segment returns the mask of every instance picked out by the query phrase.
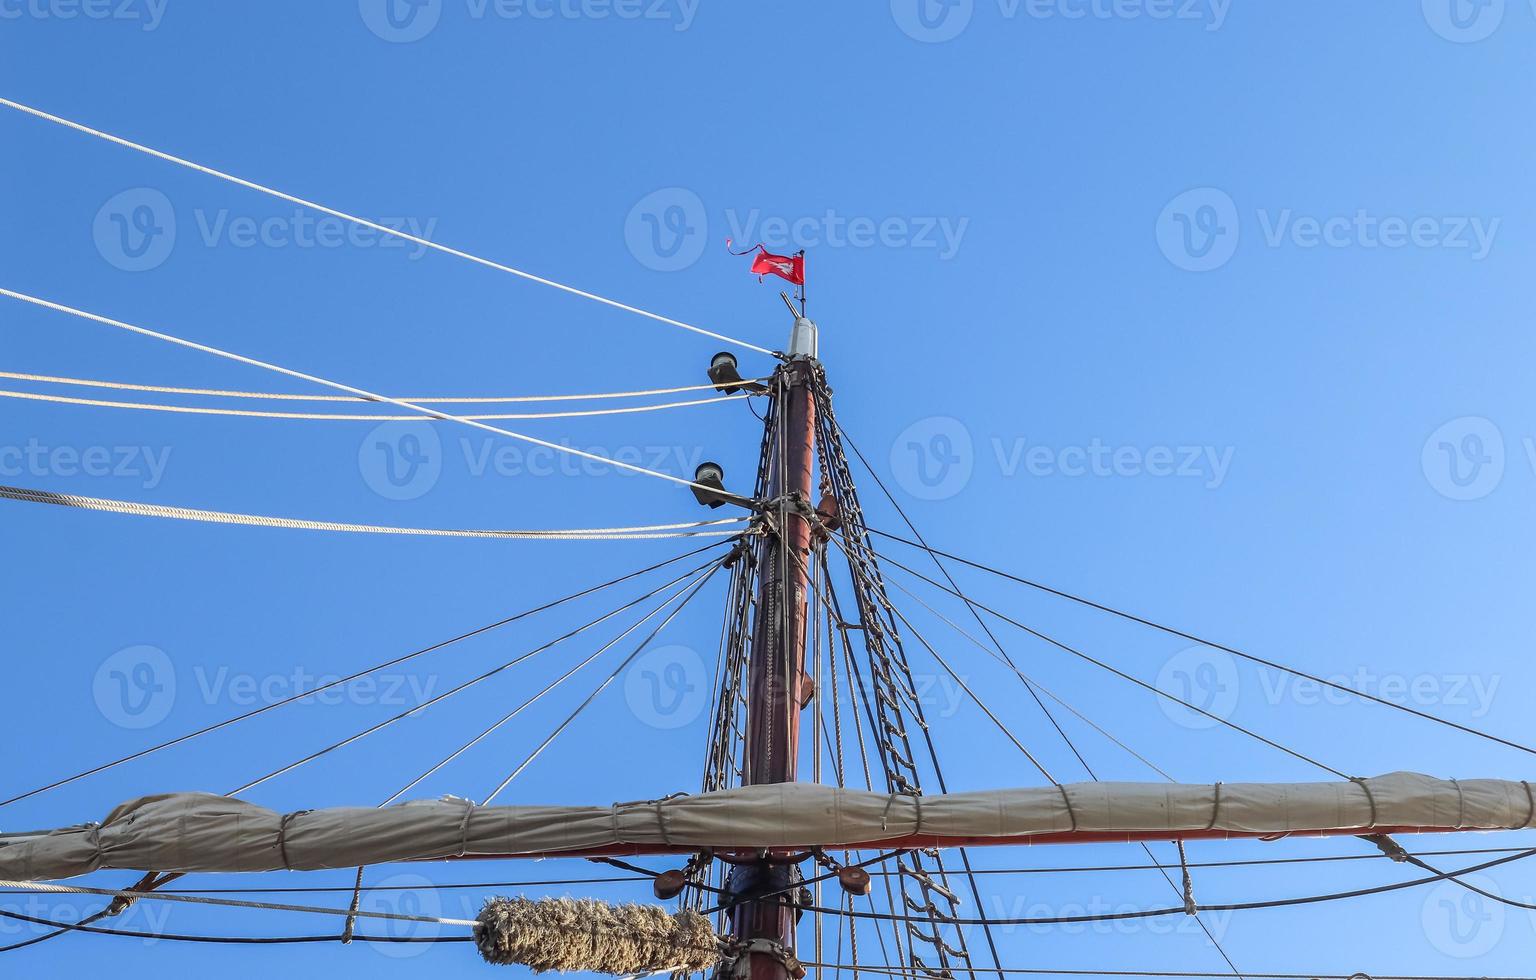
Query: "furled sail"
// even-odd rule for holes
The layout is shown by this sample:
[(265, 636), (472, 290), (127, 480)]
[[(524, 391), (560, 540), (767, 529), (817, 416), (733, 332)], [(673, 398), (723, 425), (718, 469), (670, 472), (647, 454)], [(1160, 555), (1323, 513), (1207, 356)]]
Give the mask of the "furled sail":
[(170, 872), (248, 872), (342, 868), (390, 862), (455, 858), (692, 852), (699, 849), (868, 848), (1212, 837), (1513, 830), (1536, 826), (1536, 798), (1529, 783), (1499, 780), (1442, 780), (1410, 772), (1336, 782), (1188, 784), (1096, 783), (972, 792), (924, 797), (880, 794), (802, 783), (755, 786), (706, 794), (608, 806), (482, 806), (454, 797), (378, 808), (336, 808), (282, 814), (240, 800), (211, 794), (187, 793), (141, 797), (115, 808), (103, 822), (32, 834), (0, 834), (0, 878), (11, 880), (61, 879), (107, 868)]

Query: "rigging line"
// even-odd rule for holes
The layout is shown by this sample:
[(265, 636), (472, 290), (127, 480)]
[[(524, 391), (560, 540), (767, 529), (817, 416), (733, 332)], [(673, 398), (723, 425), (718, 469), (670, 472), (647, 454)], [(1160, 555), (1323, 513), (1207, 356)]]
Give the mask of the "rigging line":
[(699, 593), (708, 582), (723, 565), (724, 559), (714, 561), (708, 573), (691, 585), (691, 590), (673, 610), (641, 642), (588, 697), (485, 798), (480, 805), (487, 805), (498, 795), (548, 747), (646, 648), (652, 640), (676, 618)]
[[(163, 413), (308, 421), (427, 421), (419, 415), (398, 415), (286, 412), (191, 406), (82, 398), (61, 395), (0, 389), (0, 397), (91, 407), (159, 412)], [(598, 409), (529, 413), (473, 414), (457, 416), (467, 421), (541, 420), (633, 414), (725, 403), (753, 397), (749, 392), (721, 397), (678, 401), (648, 405)]]
[[(1248, 980), (1238, 969), (1227, 951), (1195, 908), (1190, 877), (1190, 868), (1186, 856), (1183, 841), (1176, 841), (1180, 858), (1183, 877), (1183, 889), (1176, 885), (1166, 869), (1159, 867), (1159, 874), (1166, 881), (1170, 888), (1184, 900), (1186, 908), (1210, 943), (1229, 968), (1231, 976), (1243, 980)], [(1157, 860), (1147, 842), (1141, 841), (1140, 847), (1150, 860), (1156, 864)], [(1098, 777), (1094, 774), (1093, 778), (1097, 783)]]
[[(1094, 782), (1100, 781), (1096, 772), (1089, 764), (1083, 754), (1035, 693), (1036, 684), (1022, 673), (981, 617), (969, 598), (961, 596), (1002, 656), (1003, 660), (1024, 683), (1060, 736)], [(1041, 686), (1041, 689), (1051, 697), (1081, 719), (1088, 722), (1094, 728), (1146, 765), (1171, 782), (1173, 778), (1127, 745), (1087, 719), (1078, 710)], [(892, 580), (895, 586), (974, 644), (984, 652), (993, 655), (992, 651), (969, 633), (898, 582)], [(1231, 971), (1231, 975), (1241, 980), (1242, 976), (1231, 957), (1203, 919), (1198, 915), (1194, 915), (1197, 924)], [(1187, 899), (1187, 887), (1182, 893), (1166, 871), (1159, 866), (1158, 870), (1171, 889)], [(938, 558), (934, 556), (934, 561), (947, 580), (958, 590), (958, 586)], [(1183, 846), (1180, 842), (1181, 867), (1187, 884), (1189, 866), (1184, 857)], [(1147, 843), (1141, 841), (1140, 846), (1150, 860), (1157, 864), (1156, 859)], [(908, 518), (907, 523), (921, 541), (921, 536)], [(900, 507), (892, 497), (891, 501), (901, 513)], [(861, 461), (868, 469), (868, 464), (859, 453)], [(858, 455), (858, 449), (849, 441), (851, 445)], [(878, 484), (880, 479), (874, 476)]]
[[(975, 602), (976, 607), (1066, 652), (1147, 690), (1157, 696), (1181, 705), (1218, 723), (1343, 779), (1350, 779), (1347, 774), (1242, 726), (1196, 706), (1172, 694), (1116, 668), (1109, 664), (1051, 637), (981, 603)], [(885, 561), (941, 590), (953, 594), (953, 590), (887, 556)]]
[[(152, 385), (4, 371), (0, 371), (0, 378), (33, 382), (132, 391), (183, 395), (285, 401), (347, 403), (372, 403), (374, 400), (354, 396), (261, 392)], [(704, 391), (719, 391), (729, 387), (737, 387), (744, 382), (714, 383), (632, 391), (578, 394), (474, 397), (468, 396), (440, 397), (408, 397), (403, 400), (424, 404), (483, 404), (551, 402), (614, 399)], [(751, 379), (745, 384), (760, 384), (768, 379)]]
[[(1221, 912), (1262, 910), (1332, 902), (1387, 893), (1421, 886), (1536, 856), (1536, 848), (1521, 853), (1450, 873), (1439, 873), (1429, 877), (1350, 891), (1255, 902), (1201, 905), (1202, 911)], [(952, 919), (956, 925), (980, 925), (984, 920), (994, 925), (1020, 926), (1025, 925), (1048, 925), (1143, 919), (1187, 914), (1183, 904), (1173, 907), (1125, 912), (1037, 918), (993, 919)], [(850, 915), (855, 917), (887, 919), (892, 916), (873, 913), (847, 912), (825, 907), (795, 906), (809, 912)], [(928, 920), (914, 916), (896, 915), (898, 921), (924, 922)]]
[(412, 780), (383, 802), (380, 807), (386, 806), (396, 801), (407, 792), (440, 770), (562, 684), (575, 674), (599, 658), (610, 649), (661, 612), (685, 592), (694, 583), (690, 583), (681, 587), (645, 616), (605, 643), (589, 656), (572, 667), (445, 758)]
[[(1529, 903), (1507, 898), (1488, 891), (1470, 882), (1462, 880), (1457, 874), (1445, 875), (1448, 880), (1467, 890), (1504, 905), (1527, 910), (1536, 910), (1536, 904)], [(1414, 855), (1404, 850), (1402, 854), (1407, 862), (1435, 874), (1444, 874), (1440, 870), (1423, 861)]]
[(452, 247), (247, 180), (14, 101), (0, 96), (0, 104), (32, 116), (158, 159), (220, 179), (269, 196), (349, 222), (398, 239), (614, 308), (765, 354), (779, 356), (772, 350), (691, 324), (636, 307)]
[[(948, 583), (962, 596), (968, 610), (996, 650), (1021, 679), (1033, 700), (1085, 770), (1091, 774), (1091, 769), (1085, 758), (1037, 692), (1034, 683), (1019, 672), (1013, 659), (960, 587), (938, 555), (929, 552), (929, 557)], [(926, 541), (910, 517), (839, 421), (832, 419), (838, 434), (854, 453), (903, 522), (915, 537), (926, 546)], [(1052, 694), (1053, 699), (1064, 705), (1081, 719), (1081, 714)], [(1162, 772), (1153, 765), (1154, 770)]]
[[(340, 940), (341, 935), (264, 937), (199, 936), (97, 928), (53, 921), (1, 910), (0, 917), (45, 926), (97, 935), (191, 943), (247, 945), (333, 943)], [(1178, 972), (1025, 968), (1002, 968), (1001, 972), (1012, 975), (1057, 977), (1100, 976), (1209, 980), (1228, 976), (1223, 974), (1182, 971)], [(354, 940), (387, 943), (420, 943), (425, 944), (471, 942), (472, 936), (384, 936), (355, 935)], [(1249, 973), (1248, 980), (1362, 980), (1363, 974), (1308, 973)], [(1370, 974), (1372, 980), (1468, 980), (1464, 977)], [(860, 965), (859, 970), (883, 976), (909, 976), (911, 971), (902, 967)], [(999, 972), (995, 967), (968, 967), (950, 966), (950, 971), (969, 975)], [(802, 965), (844, 969), (846, 965), (802, 961)], [(1478, 980), (1536, 980), (1531, 977), (1483, 977)]]
[[(901, 615), (890, 605), (882, 584), (873, 581), (873, 575), (864, 568), (862, 562), (856, 563), (853, 558), (833, 536), (828, 535), (838, 546), (848, 560), (850, 575), (864, 579), (865, 589), (872, 597), (878, 597), (890, 612)], [(1038, 768), (1048, 781), (1054, 782), (1051, 776), (1017, 739), (1001, 723), (969, 688), (948, 666), (930, 646), (929, 651), (945, 668), (977, 703), (994, 721), (1025, 755)], [(947, 792), (947, 786), (932, 736), (919, 705), (915, 705), (916, 711), (915, 716), (923, 730), (923, 735), (934, 771), (939, 783), (939, 787), (942, 792)], [(967, 848), (960, 847), (959, 853), (966, 878), (973, 896), (978, 906), (982, 904), (980, 889), (973, 873), (973, 869)], [(994, 966), (1001, 966), (1001, 960), (990, 923), (983, 920), (984, 935)], [(934, 937), (939, 940), (936, 944), (941, 962), (947, 963), (948, 958), (945, 954), (947, 947), (939, 936), (940, 922), (937, 918), (933, 918)], [(901, 663), (910, 684), (911, 675), (903, 652)], [(942, 860), (936, 856), (936, 864), (940, 874), (947, 879)], [(824, 544), (821, 548), (822, 567), (827, 568)], [(892, 633), (899, 650), (900, 642), (893, 624)], [(830, 418), (830, 402), (823, 399), (826, 412)], [(964, 951), (963, 942), (960, 954), (969, 962), (969, 955)], [(916, 636), (916, 629), (907, 623), (908, 626)], [(831, 586), (830, 573), (828, 573), (828, 586)], [(925, 647), (929, 645), (919, 636)], [(877, 928), (877, 936), (881, 935)]]
[[(0, 953), (19, 949), (70, 932), (158, 941), (212, 944), (256, 945), (285, 944), (334, 943), (344, 938), (342, 934), (322, 936), (241, 937), (173, 934), (96, 927), (82, 923), (66, 923), (0, 909), (0, 918), (54, 928), (58, 931), (5, 947), (0, 947)], [(426, 937), (405, 937), (353, 935), (355, 941), (416, 943), (473, 942), (474, 936)]]
[[(1235, 902), (1224, 905), (1200, 905), (1202, 912), (1249, 912), (1303, 905), (1317, 905), (1349, 899), (1360, 899), (1444, 881), (1463, 874), (1470, 874), (1536, 856), (1536, 848), (1458, 871), (1439, 872), (1423, 879), (1334, 892), (1317, 896), (1302, 896), (1295, 899), (1270, 899), (1265, 902)], [(993, 919), (991, 925), (1064, 925), (1081, 922), (1116, 922), (1128, 919), (1157, 919), (1166, 915), (1184, 915), (1184, 905), (1173, 908), (1148, 909), (1132, 912), (1105, 912), (1099, 915), (1058, 915), (1049, 919)], [(800, 907), (809, 912), (828, 912), (834, 909)], [(963, 925), (973, 925), (983, 920), (956, 919)]]
[[(704, 910), (701, 914), (710, 915), (748, 903), (779, 897), (797, 891), (804, 886), (824, 882), (838, 876), (838, 870), (832, 870), (774, 890), (754, 894)], [(877, 853), (872, 857), (844, 867), (864, 869), (877, 864), (885, 862), (907, 853), (906, 848)]]
[[(462, 890), (623, 883), (639, 883), (651, 879), (639, 875), (495, 882), (451, 883), (435, 883), (412, 885), (375, 885), (368, 888), (370, 892), (385, 891)], [(354, 889), (353, 885), (342, 886), (226, 888), (159, 889), (157, 893), (172, 895), (270, 894), (308, 894), (351, 893)], [(0, 898), (7, 895), (28, 896), (47, 893), (22, 889), (12, 890), (0, 891)]]
[(1260, 665), (1320, 684), (1326, 687), (1422, 718), (1501, 745), (1535, 755), (1535, 748), (1391, 700), (1249, 653), (1065, 591), (1003, 571), (999, 569), (866, 526), (865, 530), (880, 536), (1003, 578), (1028, 587), (1194, 643), (1227, 653)]
[[(1174, 778), (1128, 745), (1098, 725), (1067, 702), (1018, 668), (1010, 658), (1005, 663), (1023, 682), (1037, 688), (1081, 720), (1169, 782), (1178, 782)], [(899, 590), (986, 653), (997, 659), (996, 654), (979, 640), (896, 580), (892, 578), (892, 584)], [(1064, 732), (1057, 729), (1092, 778), (1097, 781), (1092, 769)]]
[[(596, 884), (640, 883), (651, 881), (653, 875), (504, 881), (431, 883), (416, 885), (371, 886), (370, 891), (464, 890)], [(1291, 858), (1276, 858), (1228, 861), (1188, 862), (1189, 869), (1213, 869), (1267, 866), (1303, 865), (1321, 863), (1389, 860), (1388, 855), (1375, 853)], [(1001, 876), (1043, 874), (1178, 870), (1179, 864), (1148, 864), (1073, 866), (1001, 869), (979, 868), (972, 872), (978, 876)], [(339, 886), (308, 886), (175, 889), (165, 890), (165, 894), (246, 894), (351, 893), (352, 885)], [(1529, 848), (1505, 848), (1455, 849), (1421, 851), (1414, 855), (1420, 858), (1440, 856), (1466, 856), (1524, 854)], [(38, 894), (27, 890), (1, 891), (0, 896)], [(872, 877), (896, 876), (898, 872), (870, 871)], [(989, 966), (981, 972), (993, 972)]]
[(454, 422), (556, 451), (662, 479), (680, 485), (703, 490), (742, 506), (752, 506), (752, 502), (733, 494), (706, 487), (691, 480), (614, 459), (489, 424), (452, 415), (400, 399), (390, 397), (210, 346), (0, 287), (0, 295), (37, 306), (253, 366), (378, 402), (387, 403), (435, 419)]
[[(915, 628), (907, 618), (893, 606), (887, 605), (887, 610), (897, 616), (912, 634), (998, 728), (1052, 785), (1061, 785), (1028, 749), (981, 699), (949, 664)], [(854, 573), (865, 579), (867, 587), (872, 587), (867, 574), (861, 565), (835, 536), (829, 536), (845, 554)]]
[(58, 885), (35, 881), (16, 881), (0, 880), (0, 888), (25, 888), (47, 894), (65, 894), (90, 895), (137, 900), (143, 899), (179, 903), (262, 910), (349, 916), (421, 923), (475, 927), (479, 924), (476, 920), (457, 919), (363, 910), (338, 909), (278, 903), (257, 902), (192, 895), (142, 891), (107, 889), (83, 886)]
[[(1172, 978), (1176, 980), (1202, 980), (1226, 977), (1231, 975), (1205, 972), (1097, 969), (1004, 968), (1001, 972), (1014, 975), (1057, 977), (1121, 977)], [(1472, 980), (1472, 978), (1422, 975), (1389, 975), (1374, 973), (1331, 974), (1316, 972), (1303, 973), (1252, 973), (1245, 975), (1251, 980)], [(907, 971), (900, 967), (865, 966), (860, 968), (868, 972), (892, 976), (907, 976)], [(991, 968), (969, 968), (953, 967), (954, 972), (970, 974), (999, 972)], [(1475, 980), (1536, 980), (1536, 978), (1496, 977), (1482, 977)], [(802, 965), (835, 967), (839, 964), (819, 964), (801, 961)]]
[(0, 486), (0, 499), (37, 504), (46, 504), (120, 515), (228, 525), (360, 534), (516, 540), (585, 541), (656, 540), (696, 537), (730, 537), (739, 534), (740, 530), (703, 530), (737, 523), (746, 518), (737, 518), (677, 524), (606, 528), (537, 530), (424, 528), (344, 523), (235, 513), (59, 493), (35, 489)]
[(226, 796), (237, 795), (374, 733), (404, 718), (418, 713), (492, 677), (594, 627), (711, 565), (717, 567), (722, 559), (713, 560), (690, 570), (645, 594), (559, 637), (456, 686), (416, 706), (392, 716), (368, 728), (285, 766), (229, 791)]
[[(1099, 778), (1073, 740), (1041, 698), (1036, 683), (1024, 675), (970, 599), (964, 593), (944, 562), (930, 550), (927, 554), (948, 583), (963, 600), (968, 610), (1003, 660), (1023, 682), (1032, 699), (1090, 777), (1096, 782)], [(833, 424), (842, 441), (846, 442), (910, 531), (926, 550), (927, 542), (910, 517), (839, 421), (833, 418)], [(1053, 693), (1041, 687), (1046, 694), (1073, 714), (1169, 781), (1173, 781), (1172, 777), (1121, 741), (1090, 720), (1074, 707)], [(1240, 976), (1234, 962), (1203, 920), (1196, 916), (1196, 922), (1235, 976)], [(897, 586), (990, 655), (991, 651), (959, 626), (940, 614), (925, 602), (896, 582)], [(1156, 861), (1148, 845), (1144, 842), (1140, 845), (1151, 861)], [(1166, 871), (1159, 871), (1171, 888), (1176, 888)], [(966, 857), (966, 871), (973, 872)]]
[(384, 669), (390, 668), (500, 628), (534, 615), (626, 582), (715, 548), (725, 542), (713, 542), (674, 557), (625, 574), (605, 582), (565, 596), (428, 646), (347, 675), (277, 701), (259, 706), (249, 711), (83, 771), (1, 801), (0, 808), (136, 760), (336, 687)]

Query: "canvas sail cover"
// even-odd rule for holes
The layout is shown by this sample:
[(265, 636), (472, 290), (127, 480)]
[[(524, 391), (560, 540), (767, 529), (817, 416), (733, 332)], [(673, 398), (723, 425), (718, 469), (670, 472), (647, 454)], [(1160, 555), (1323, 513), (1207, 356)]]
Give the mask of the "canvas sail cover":
[(798, 783), (757, 786), (656, 801), (599, 806), (480, 806), (455, 797), (376, 808), (334, 808), (283, 814), (237, 799), (199, 792), (145, 796), (117, 806), (103, 821), (44, 833), (0, 836), (0, 879), (58, 880), (106, 868), (169, 872), (248, 872), (342, 868), (401, 861), (483, 856), (550, 855), (632, 845), (637, 852), (703, 848), (742, 849), (890, 844), (917, 837), (933, 843), (1023, 843), (1046, 835), (1141, 834), (1281, 835), (1285, 834), (1525, 829), (1536, 825), (1536, 798), (1529, 783), (1487, 779), (1442, 780), (1411, 773), (1337, 782), (1204, 784), (1096, 783), (959, 793), (918, 798)]

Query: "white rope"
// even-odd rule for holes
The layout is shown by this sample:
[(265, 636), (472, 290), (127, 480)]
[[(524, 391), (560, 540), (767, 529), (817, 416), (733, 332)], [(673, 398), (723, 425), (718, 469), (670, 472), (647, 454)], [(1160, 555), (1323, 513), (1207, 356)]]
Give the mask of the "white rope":
[(216, 898), (206, 896), (61, 885), (47, 882), (0, 880), (0, 888), (66, 894), (92, 895), (137, 900), (141, 899), (238, 908), (348, 916), (478, 928), (479, 922), (471, 920), (370, 911)]
[(0, 486), (0, 499), (63, 506), (117, 514), (235, 525), (357, 533), (445, 537), (570, 540), (647, 540), (692, 537), (728, 537), (740, 532), (736, 530), (705, 530), (748, 520), (742, 517), (702, 522), (625, 527), (543, 530), (454, 529), (415, 528), (315, 521), (204, 510), (56, 493), (32, 489)]
[(353, 215), (172, 155), (11, 100), (0, 97), (0, 104), (27, 114), (159, 159), (209, 175), (299, 206), (314, 210), (402, 240), (615, 308), (772, 356), (778, 356), (772, 350), (589, 292)]
[[(95, 407), (141, 410), (186, 414), (247, 417), (275, 419), (330, 421), (424, 421), (420, 415), (394, 415), (285, 412), (188, 406), (95, 399), (0, 389), (0, 397)], [(731, 396), (616, 408), (534, 413), (477, 414), (459, 416), (466, 420), (508, 420), (555, 419), (640, 413), (696, 406), (717, 404), (749, 397), (746, 393)]]
[(217, 348), (0, 287), (0, 295), (49, 309), (271, 371), (375, 401), (395, 405), (429, 418), (455, 422), (543, 447), (551, 450), (655, 477), (695, 489), (704, 490), (742, 506), (751, 506), (751, 502), (745, 498), (696, 483), (691, 480), (495, 426), (482, 422), (451, 415), (404, 400), (381, 395), (344, 384)]
[[(168, 394), (289, 401), (365, 403), (371, 400), (353, 396), (258, 392), (151, 385), (14, 372), (0, 371), (0, 378), (33, 382)], [(717, 391), (742, 384), (764, 384), (770, 379), (756, 379), (748, 382), (727, 382), (633, 391), (582, 394), (470, 397), (408, 397), (404, 400), (425, 404), (488, 404), (596, 400), (638, 397), (704, 391)]]

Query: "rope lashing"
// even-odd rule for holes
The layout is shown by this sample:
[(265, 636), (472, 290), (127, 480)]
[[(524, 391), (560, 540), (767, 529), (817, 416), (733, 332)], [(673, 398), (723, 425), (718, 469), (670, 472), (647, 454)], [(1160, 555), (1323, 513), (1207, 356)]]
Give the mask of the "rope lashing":
[(565, 898), (536, 900), (499, 897), (487, 900), (479, 915), (475, 942), (486, 962), (499, 965), (524, 965), (536, 973), (580, 971), (626, 976), (664, 972), (696, 973), (711, 969), (722, 961), (726, 950), (706, 917), (689, 909), (672, 915), (660, 907), (635, 904), (612, 905), (594, 900)]

